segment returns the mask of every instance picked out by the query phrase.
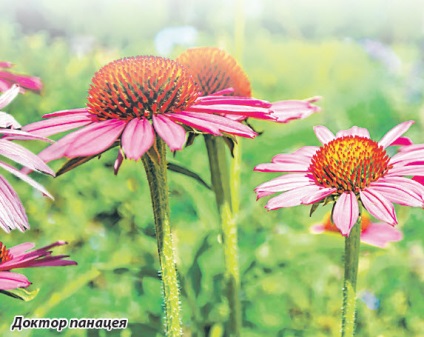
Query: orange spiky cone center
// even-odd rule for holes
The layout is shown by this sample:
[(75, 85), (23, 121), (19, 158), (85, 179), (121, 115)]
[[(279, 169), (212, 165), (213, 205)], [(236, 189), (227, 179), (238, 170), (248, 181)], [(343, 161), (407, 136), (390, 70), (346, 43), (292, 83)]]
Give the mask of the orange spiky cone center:
[(137, 56), (117, 60), (105, 65), (94, 76), (89, 91), (87, 107), (89, 112), (94, 115), (100, 120), (114, 119), (127, 120), (144, 117), (149, 118), (154, 114), (169, 113), (181, 111), (193, 104), (197, 98), (199, 90), (191, 76), (184, 67), (174, 61), (162, 57), (146, 56)]
[(234, 95), (238, 96), (251, 97), (251, 91), (250, 83), (247, 76), (234, 58), (224, 51), (218, 48), (208, 47), (196, 48), (189, 49), (180, 55), (176, 60), (187, 67), (193, 75), (203, 95), (209, 95), (221, 90), (231, 87), (234, 89)]
[(0, 263), (2, 263), (8, 261), (12, 259), (12, 256), (9, 251), (6, 247), (1, 241), (0, 244)]
[(309, 169), (312, 173), (317, 183), (325, 187), (336, 188), (339, 193), (350, 191), (357, 193), (367, 187), (373, 182), (384, 176), (391, 167), (389, 164), (390, 159), (383, 147), (378, 145), (378, 143), (368, 138), (357, 136), (347, 136), (337, 138), (322, 146), (312, 158)]

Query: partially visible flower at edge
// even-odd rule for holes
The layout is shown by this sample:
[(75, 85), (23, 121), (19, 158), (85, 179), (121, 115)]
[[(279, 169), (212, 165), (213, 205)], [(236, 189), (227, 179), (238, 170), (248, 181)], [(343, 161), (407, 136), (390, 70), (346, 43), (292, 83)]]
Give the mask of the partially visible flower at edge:
[[(252, 96), (250, 82), (246, 74), (234, 58), (224, 50), (214, 47), (197, 47), (188, 49), (178, 56), (176, 60), (188, 68), (199, 87), (203, 96), (220, 95), (221, 104), (236, 102)], [(293, 120), (306, 118), (315, 112), (321, 111), (318, 106), (312, 105), (321, 98), (319, 96), (303, 100), (288, 100), (271, 103), (267, 105), (272, 111), (272, 115), (266, 114), (236, 114), (238, 115), (224, 114), (229, 118), (240, 121), (250, 117), (251, 118), (270, 120), (281, 123), (287, 123)], [(232, 95), (228, 98), (224, 95)], [(214, 104), (219, 103), (216, 100)]]
[[(22, 146), (11, 142), (11, 140), (36, 140), (49, 141), (48, 139), (17, 129), (21, 126), (11, 115), (0, 111), (0, 133), (2, 136), (0, 139), (0, 155), (5, 157), (23, 166), (33, 170), (54, 176), (54, 172), (37, 156)], [(16, 228), (23, 231), (29, 227), (28, 220), (23, 206), (17, 194), (12, 187), (4, 177), (0, 174), (0, 227), (7, 232)], [(53, 199), (53, 198), (45, 188), (35, 181), (12, 166), (0, 160), (0, 167), (24, 181), (40, 191), (45, 195)], [(0, 97), (0, 109), (2, 109), (12, 101), (19, 94), (19, 86), (14, 85), (5, 92)]]
[(277, 154), (270, 163), (261, 164), (255, 167), (255, 171), (270, 172), (288, 172), (289, 174), (278, 177), (262, 184), (255, 189), (258, 199), (279, 192), (284, 192), (280, 195), (270, 199), (266, 205), (267, 209), (271, 210), (286, 207), (324, 203), (334, 201), (332, 216), (334, 223), (344, 236), (348, 236), (359, 215), (359, 201), (366, 210), (376, 218), (391, 225), (398, 224), (393, 204), (423, 208), (424, 204), (424, 187), (415, 181), (403, 176), (424, 175), (424, 163), (413, 165), (421, 156), (420, 150), (412, 150), (406, 153), (400, 152), (391, 157), (384, 150), (400, 138), (414, 122), (408, 121), (400, 124), (389, 131), (378, 143), (370, 139), (369, 130), (355, 126), (350, 129), (340, 131), (335, 135), (324, 126), (318, 126), (314, 128), (315, 134), (324, 146), (305, 146), (291, 154)]
[(25, 75), (17, 74), (13, 73), (6, 69), (12, 68), (13, 64), (9, 62), (0, 61), (0, 92), (6, 91), (11, 88), (13, 84), (19, 85), (21, 93), (25, 91), (25, 89), (30, 90), (36, 92), (40, 92), (43, 86), (41, 80), (37, 77)]
[[(360, 237), (362, 242), (372, 245), (377, 247), (384, 248), (391, 242), (396, 242), (402, 240), (403, 236), (402, 232), (390, 225), (385, 223), (373, 223), (370, 218), (365, 212), (361, 216), (361, 233)], [(331, 220), (331, 215), (329, 212), (324, 218), (321, 223), (315, 224), (310, 227), (310, 231), (314, 234), (331, 233), (341, 233), (339, 228), (334, 225)]]
[(77, 262), (70, 260), (63, 260), (70, 255), (62, 255), (52, 256), (51, 248), (67, 244), (67, 242), (62, 241), (58, 241), (50, 245), (31, 251), (35, 246), (33, 243), (28, 242), (17, 245), (8, 249), (6, 247), (1, 241), (0, 244), (0, 290), (9, 290), (19, 288), (27, 288), (31, 283), (24, 275), (10, 271), (14, 269), (34, 267), (59, 266), (77, 265)]
[(121, 148), (115, 163), (116, 174), (124, 158), (139, 160), (152, 146), (156, 136), (161, 137), (172, 151), (183, 149), (186, 139), (186, 130), (192, 130), (217, 136), (232, 135), (252, 138), (257, 135), (251, 128), (235, 120), (225, 117), (226, 114), (248, 116), (269, 116), (271, 112), (271, 103), (248, 97), (229, 97), (218, 93), (208, 96), (199, 97), (199, 90), (192, 77), (183, 66), (174, 61), (160, 57), (148, 56), (136, 56), (114, 61), (106, 65), (95, 74), (89, 91), (87, 107), (55, 112), (43, 116), (46, 120), (25, 125), (22, 129), (41, 136), (47, 136), (82, 127), (82, 128), (65, 136), (41, 152), (39, 156), (47, 162), (64, 157), (70, 158), (95, 156), (111, 148), (118, 142)]

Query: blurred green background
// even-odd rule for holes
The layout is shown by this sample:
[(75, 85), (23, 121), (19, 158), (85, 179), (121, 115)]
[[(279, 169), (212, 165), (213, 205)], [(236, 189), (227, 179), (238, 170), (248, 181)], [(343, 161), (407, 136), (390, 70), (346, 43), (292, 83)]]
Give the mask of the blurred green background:
[[(334, 131), (357, 125), (370, 129), (372, 137), (377, 140), (397, 123), (411, 118), (417, 121), (407, 135), (418, 143), (424, 142), (422, 113), (424, 100), (424, 9), (420, 1), (282, 0), (197, 1), (193, 0), (121, 1), (104, 0), (78, 1), (33, 0), (29, 1), (0, 0), (0, 60), (15, 62), (14, 71), (41, 77), (45, 87), (40, 96), (30, 93), (20, 96), (6, 109), (23, 124), (36, 121), (45, 113), (84, 106), (91, 77), (104, 64), (120, 57), (144, 54), (162, 55), (173, 58), (189, 46), (218, 46), (236, 56), (250, 78), (255, 97), (271, 100), (301, 99), (320, 94), (322, 111), (307, 119), (284, 125), (250, 121), (263, 134), (255, 140), (242, 140), (243, 159), (239, 225), (244, 337), (319, 337), (339, 335), (341, 301), (343, 240), (340, 235), (309, 235), (309, 227), (323, 218), (330, 208), (321, 209), (309, 217), (309, 208), (303, 207), (267, 212), (264, 199), (256, 203), (253, 188), (273, 175), (251, 172), (254, 165), (269, 161), (275, 153), (292, 151), (303, 145), (319, 145), (312, 131), (313, 125), (324, 124)], [(57, 198), (54, 202), (42, 197), (23, 182), (7, 176), (22, 198), (31, 223), (31, 231), (1, 234), (1, 241), (10, 246), (30, 240), (41, 246), (60, 239), (69, 241), (69, 245), (55, 251), (68, 254), (80, 264), (76, 267), (32, 269), (23, 271), (40, 291), (34, 300), (26, 303), (2, 296), (0, 302), (0, 336), (59, 336), (55, 330), (8, 331), (14, 316), (80, 318), (129, 318), (127, 330), (63, 330), (60, 336), (138, 336), (153, 337), (162, 336), (162, 304), (153, 221), (148, 190), (141, 162), (125, 161), (117, 177), (111, 168), (117, 153), (110, 151), (106, 155), (56, 179), (33, 174)], [(397, 207), (399, 226), (405, 238), (384, 250), (363, 245), (360, 260), (357, 336), (383, 337), (424, 336), (424, 231), (422, 210)], [(228, 316), (228, 307), (222, 292), (223, 263), (217, 214), (212, 193), (189, 178), (170, 172), (171, 213), (181, 284), (185, 336), (223, 336), (222, 328)], [(206, 151), (202, 140), (198, 139), (195, 144), (169, 159), (193, 170), (209, 181)], [(44, 144), (34, 143), (27, 145), (35, 151), (42, 149)], [(56, 170), (62, 163), (54, 162), (51, 166)]]

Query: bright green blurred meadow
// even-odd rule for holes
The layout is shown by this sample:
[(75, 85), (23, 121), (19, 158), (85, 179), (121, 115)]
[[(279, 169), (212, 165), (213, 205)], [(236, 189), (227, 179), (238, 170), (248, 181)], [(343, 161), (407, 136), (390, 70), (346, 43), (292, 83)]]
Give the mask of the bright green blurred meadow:
[[(45, 113), (84, 106), (91, 77), (100, 67), (117, 58), (144, 54), (161, 55), (174, 58), (186, 48), (194, 46), (217, 46), (226, 50), (237, 58), (250, 78), (255, 97), (270, 100), (301, 99), (320, 94), (322, 111), (304, 120), (281, 124), (251, 121), (254, 128), (263, 133), (254, 140), (241, 140), (242, 150), (240, 209), (238, 215), (243, 315), (243, 337), (324, 337), (339, 336), (342, 293), (344, 239), (338, 235), (314, 235), (309, 233), (310, 226), (321, 221), (331, 207), (321, 208), (310, 217), (307, 206), (268, 212), (264, 208), (265, 200), (256, 201), (253, 189), (274, 175), (252, 172), (254, 165), (269, 161), (276, 153), (293, 151), (303, 145), (319, 145), (312, 129), (314, 125), (325, 125), (335, 132), (356, 125), (368, 128), (376, 140), (398, 123), (412, 118), (417, 122), (406, 134), (417, 143), (424, 143), (424, 13), (421, 1), (281, 0), (235, 0), (231, 1), (157, 0), (26, 1), (0, 0), (0, 60), (14, 62), (16, 72), (39, 76), (45, 85), (41, 95), (29, 93), (20, 96), (5, 109), (23, 124), (36, 121)], [(141, 162), (124, 161), (118, 176), (114, 176), (112, 167), (117, 151), (110, 152), (56, 179), (31, 174), (55, 196), (55, 202), (42, 197), (23, 182), (7, 176), (20, 195), (29, 217), (31, 229), (25, 233), (1, 234), (1, 240), (9, 247), (29, 240), (41, 247), (59, 239), (70, 243), (54, 252), (68, 254), (79, 263), (77, 267), (28, 269), (22, 271), (33, 283), (31, 289), (39, 289), (38, 296), (28, 303), (4, 296), (0, 297), (0, 336), (131, 336), (154, 337), (163, 336), (161, 287), (158, 272), (159, 267), (149, 192)], [(184, 336), (224, 337), (223, 328), (229, 313), (222, 287), (223, 258), (217, 213), (212, 192), (188, 177), (170, 171), (171, 215), (181, 287)], [(424, 210), (396, 207), (400, 227), (405, 239), (384, 249), (363, 245), (360, 257), (357, 337), (424, 337)], [(15, 315), (50, 318), (129, 318), (127, 330), (42, 330), (8, 331)], [(199, 137), (193, 145), (174, 155), (169, 154), (169, 160), (189, 168), (206, 180), (210, 180), (204, 143)], [(45, 145), (33, 142), (30, 146), (36, 152)], [(64, 162), (50, 164), (56, 170)]]

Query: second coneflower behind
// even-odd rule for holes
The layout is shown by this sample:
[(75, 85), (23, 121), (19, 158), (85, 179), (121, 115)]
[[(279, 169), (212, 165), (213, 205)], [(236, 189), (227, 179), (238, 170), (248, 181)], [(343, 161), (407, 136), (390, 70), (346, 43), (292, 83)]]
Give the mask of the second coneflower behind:
[[(292, 120), (306, 117), (319, 109), (312, 104), (316, 99), (301, 101), (292, 100), (273, 103), (266, 101), (252, 98), (250, 82), (246, 74), (234, 58), (222, 49), (211, 47), (202, 47), (185, 50), (176, 60), (186, 66), (193, 76), (201, 91), (200, 101), (211, 104), (210, 108), (206, 106), (200, 107), (199, 112), (210, 111), (218, 112), (216, 108), (217, 104), (231, 104), (237, 102), (256, 102), (257, 106), (271, 110), (271, 114), (267, 113), (258, 113), (254, 109), (236, 114), (227, 113), (225, 116), (234, 120), (243, 121), (250, 118), (274, 121), (284, 123)], [(222, 139), (218, 139), (209, 135), (205, 135), (205, 142), (208, 154), (212, 187), (215, 194), (216, 202), (220, 215), (225, 263), (226, 285), (226, 293), (230, 314), (228, 328), (228, 335), (233, 336), (241, 336), (242, 317), (239, 294), (240, 282), (238, 257), (237, 230), (235, 216), (238, 206), (237, 196), (238, 188), (237, 184), (239, 172), (230, 172), (225, 151), (225, 144)], [(232, 163), (235, 169), (240, 159), (239, 145), (235, 143), (234, 139), (226, 139), (236, 156)]]

